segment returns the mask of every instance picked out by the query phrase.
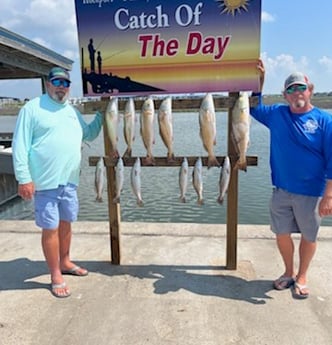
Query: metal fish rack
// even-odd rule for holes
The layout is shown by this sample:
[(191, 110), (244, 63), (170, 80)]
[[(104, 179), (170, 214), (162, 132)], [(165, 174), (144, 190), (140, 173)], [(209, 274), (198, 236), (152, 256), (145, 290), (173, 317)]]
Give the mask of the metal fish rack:
[[(227, 195), (226, 254), (226, 268), (232, 270), (237, 269), (237, 237), (238, 215), (238, 170), (233, 168), (238, 158), (238, 154), (231, 138), (232, 133), (231, 118), (234, 105), (239, 96), (238, 91), (225, 96), (214, 96), (215, 110), (228, 110), (228, 136), (227, 141), (228, 149), (227, 153), (230, 159), (232, 168), (230, 182)], [(108, 201), (111, 260), (112, 264), (120, 264), (121, 260), (121, 214), (120, 203), (114, 203), (113, 200), (116, 193), (115, 168), (118, 159), (110, 156), (111, 150), (105, 123), (104, 124), (104, 140), (105, 156), (103, 157), (106, 168)], [(123, 157), (124, 167), (131, 167), (134, 165), (136, 158), (141, 158), (141, 166), (158, 167), (180, 167), (184, 157), (176, 156), (173, 161), (169, 162), (167, 157), (154, 157), (154, 165), (147, 165), (144, 160), (145, 157)], [(174, 111), (195, 110), (199, 109), (201, 101), (201, 97), (187, 98), (177, 98), (172, 99), (172, 107)], [(86, 113), (92, 113), (98, 111), (105, 113), (110, 97), (105, 97), (99, 101), (85, 102), (83, 112)], [(247, 167), (259, 165), (257, 156), (246, 156)], [(92, 156), (89, 159), (89, 166), (96, 166), (100, 157)], [(189, 166), (194, 166), (198, 156), (187, 157)], [(145, 99), (135, 99), (135, 105), (137, 109), (141, 108)], [(126, 100), (119, 99), (119, 111), (123, 110)], [(257, 104), (257, 97), (250, 97), (250, 104), (253, 105)], [(217, 156), (218, 163), (222, 166), (225, 156)], [(203, 166), (207, 166), (208, 161), (208, 157), (201, 157)], [(162, 100), (155, 99), (155, 106), (159, 107)]]

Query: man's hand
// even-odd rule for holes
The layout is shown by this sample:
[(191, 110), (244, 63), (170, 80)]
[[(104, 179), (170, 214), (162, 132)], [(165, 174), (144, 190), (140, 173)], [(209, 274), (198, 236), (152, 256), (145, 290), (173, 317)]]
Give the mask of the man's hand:
[(263, 88), (265, 77), (265, 68), (262, 60), (260, 58), (258, 61), (257, 68), (259, 73), (260, 81), (260, 91), (261, 93)]
[(28, 182), (30, 183), (23, 184), (19, 184), (18, 187), (18, 195), (21, 197), (25, 200), (30, 200), (32, 199), (35, 192), (35, 188), (33, 182)]

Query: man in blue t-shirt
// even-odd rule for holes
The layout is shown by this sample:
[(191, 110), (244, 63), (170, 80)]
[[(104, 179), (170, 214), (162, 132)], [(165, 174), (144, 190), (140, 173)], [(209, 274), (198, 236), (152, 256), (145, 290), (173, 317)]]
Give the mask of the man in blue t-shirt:
[[(292, 286), (295, 298), (306, 298), (310, 295), (307, 285), (307, 271), (316, 250), (316, 240), (322, 216), (332, 215), (332, 116), (328, 113), (311, 105), (311, 97), (313, 93), (313, 85), (303, 73), (295, 72), (286, 79), (284, 85), (283, 95), (288, 104), (276, 104), (268, 106), (263, 104), (261, 93), (255, 94), (260, 98), (257, 106), (250, 109), (252, 116), (270, 130), (270, 162), (272, 183), (274, 187), (270, 205), (271, 230), (276, 234), (277, 244), (285, 266), (285, 271), (279, 278), (274, 281), (274, 289), (283, 290)], [(296, 273), (294, 266), (294, 244), (290, 233), (302, 233), (299, 248), (299, 267)], [(260, 91), (262, 91), (265, 73), (263, 62), (259, 61), (258, 68), (260, 75)]]
[(24, 105), (19, 113), (13, 138), (13, 159), (15, 174), (18, 184), (18, 194), (25, 200), (34, 199), (36, 225), (42, 228), (42, 246), (44, 254), (51, 276), (51, 292), (57, 297), (66, 297), (70, 296), (70, 290), (64, 281), (63, 274), (70, 274), (78, 276), (87, 276), (87, 270), (74, 264), (70, 259), (71, 223), (77, 219), (78, 209), (77, 187), (79, 182), (82, 140), (90, 141), (96, 138), (100, 132), (104, 117), (98, 112), (90, 124), (85, 123), (81, 115), (68, 101), (71, 81), (68, 72), (60, 67), (53, 67), (49, 73), (46, 84), (47, 93), (33, 99)]

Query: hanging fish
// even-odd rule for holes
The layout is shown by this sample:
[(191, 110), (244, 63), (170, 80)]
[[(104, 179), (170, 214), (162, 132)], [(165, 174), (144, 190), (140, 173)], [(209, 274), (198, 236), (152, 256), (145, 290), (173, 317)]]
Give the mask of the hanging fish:
[(224, 199), (226, 194), (227, 193), (230, 180), (231, 172), (231, 167), (230, 160), (228, 156), (226, 156), (224, 160), (222, 168), (220, 173), (219, 184), (219, 195), (217, 201), (219, 204), (223, 204)]
[(124, 178), (124, 166), (123, 161), (121, 157), (119, 157), (118, 160), (117, 164), (115, 169), (116, 169), (115, 179), (116, 185), (116, 194), (113, 200), (114, 203), (119, 203), (120, 201), (120, 195), (123, 188)]
[(215, 155), (214, 151), (214, 147), (216, 144), (216, 120), (214, 103), (213, 98), (211, 93), (207, 93), (203, 99), (200, 106), (199, 114), (200, 136), (202, 140), (204, 149), (208, 152), (208, 169), (212, 166), (219, 166), (219, 163)]
[(96, 165), (95, 174), (95, 188), (97, 196), (96, 197), (96, 201), (101, 202), (103, 201), (102, 196), (104, 187), (105, 173), (105, 168), (103, 158), (104, 157), (100, 157)]
[(118, 125), (119, 119), (118, 102), (118, 98), (114, 97), (112, 98), (111, 98), (108, 104), (106, 109), (105, 116), (107, 131), (110, 142), (111, 149), (110, 150), (110, 155), (115, 158), (119, 157), (118, 148), (117, 149), (118, 139)]
[(246, 171), (247, 169), (246, 155), (250, 140), (250, 127), (251, 121), (250, 112), (249, 97), (247, 92), (242, 92), (236, 102), (232, 110), (232, 130), (231, 137), (233, 141), (235, 147), (239, 156), (239, 157), (234, 167), (241, 170)]
[(140, 131), (145, 149), (146, 147), (147, 155), (145, 161), (147, 165), (154, 165), (154, 159), (152, 151), (152, 147), (155, 142), (154, 129), (154, 121), (155, 111), (153, 99), (150, 97), (144, 101), (141, 112), (140, 121)]
[(139, 206), (143, 206), (143, 201), (141, 195), (141, 167), (140, 158), (137, 157), (135, 162), (132, 168), (131, 173), (131, 184), (132, 190), (137, 199), (137, 205)]
[(131, 157), (132, 155), (132, 149), (133, 143), (135, 139), (135, 131), (136, 117), (134, 100), (131, 96), (127, 101), (125, 105), (124, 112), (124, 126), (123, 128), (125, 141), (127, 145), (127, 148), (124, 154), (124, 157)]
[(167, 159), (170, 163), (170, 161), (174, 161), (173, 142), (173, 135), (172, 112), (172, 99), (170, 96), (163, 100), (159, 108), (158, 112), (158, 116), (159, 132), (162, 139), (168, 151), (167, 154)]
[(200, 206), (201, 205), (204, 203), (203, 200), (203, 177), (202, 172), (203, 168), (202, 161), (201, 157), (199, 157), (196, 162), (194, 168), (192, 175), (192, 177), (193, 185), (198, 197), (197, 202)]
[(184, 157), (183, 162), (182, 162), (179, 174), (179, 178), (180, 196), (180, 201), (184, 203), (186, 202), (186, 193), (188, 184), (188, 180), (189, 168), (188, 161), (186, 157)]

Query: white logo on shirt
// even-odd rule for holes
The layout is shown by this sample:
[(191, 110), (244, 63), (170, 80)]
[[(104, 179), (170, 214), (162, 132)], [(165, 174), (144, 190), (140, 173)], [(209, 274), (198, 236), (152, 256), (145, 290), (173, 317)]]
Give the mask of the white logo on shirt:
[(307, 121), (304, 125), (305, 132), (314, 134), (318, 128), (319, 126), (318, 127), (318, 122), (315, 120), (307, 120)]

